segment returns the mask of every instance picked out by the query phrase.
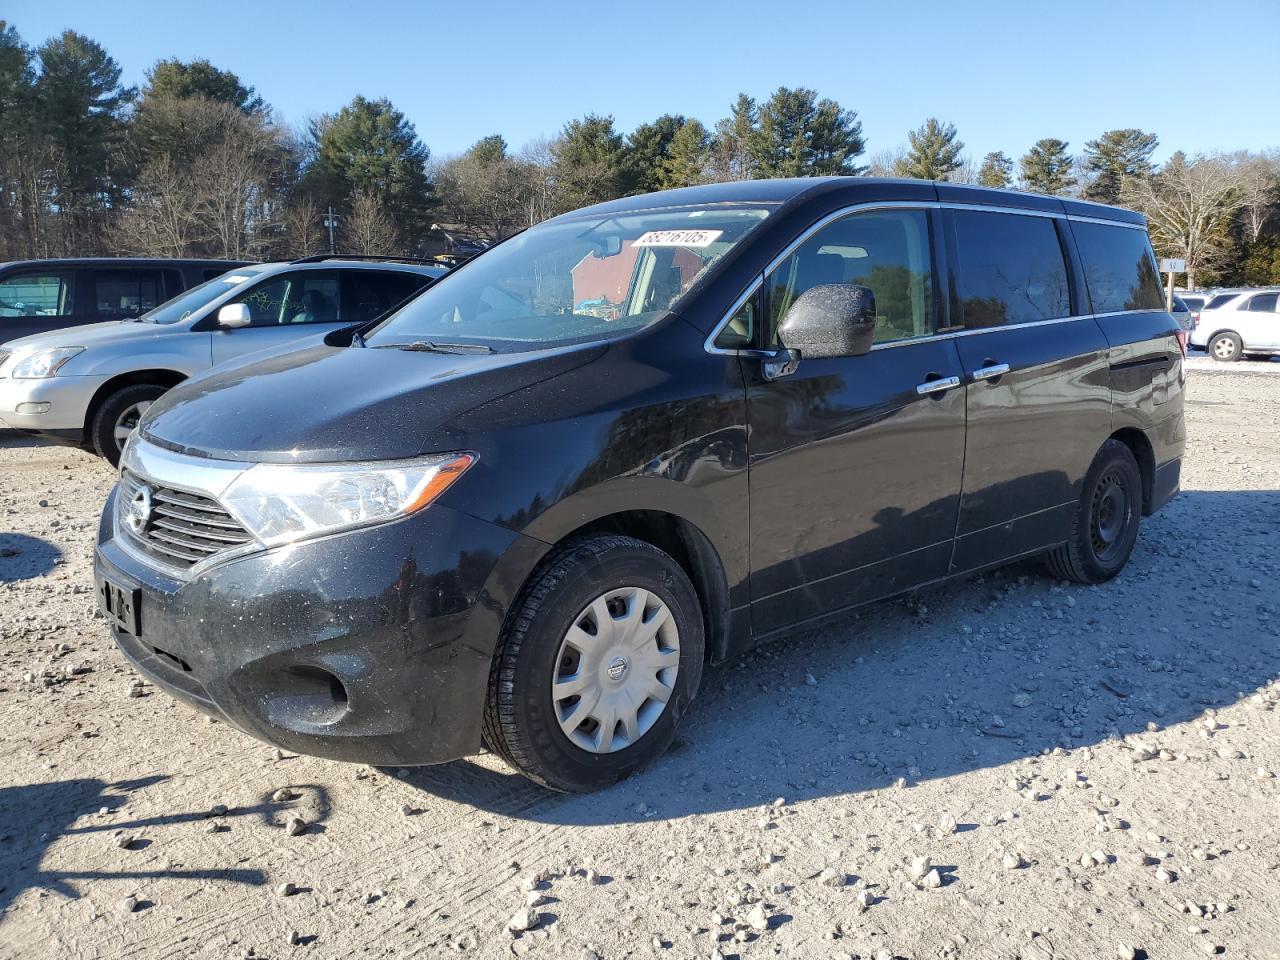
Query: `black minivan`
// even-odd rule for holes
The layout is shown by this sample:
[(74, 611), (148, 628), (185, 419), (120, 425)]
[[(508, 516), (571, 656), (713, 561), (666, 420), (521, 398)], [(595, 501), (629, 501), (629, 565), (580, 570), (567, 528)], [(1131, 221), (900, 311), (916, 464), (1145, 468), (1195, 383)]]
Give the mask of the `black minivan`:
[(100, 529), (95, 571), (101, 606), (124, 653), (148, 679), (189, 703), (281, 747), (337, 759), (394, 765), (442, 762), (489, 747), (535, 781), (566, 791), (611, 783), (662, 752), (697, 693), (703, 669), (797, 624), (942, 580), (1043, 553), (1054, 576), (1082, 583), (1105, 582), (1127, 563), (1141, 520), (1176, 494), (1184, 442), (1182, 344), (1163, 300), (1143, 217), (1128, 211), (1059, 198), (921, 181), (836, 178), (725, 183), (616, 200), (549, 220), (477, 256), (371, 330), (188, 380), (151, 407), (127, 448)]
[(183, 292), (248, 262), (233, 260), (98, 257), (15, 261), (0, 264), (0, 344), (26, 336), (105, 321), (133, 319)]

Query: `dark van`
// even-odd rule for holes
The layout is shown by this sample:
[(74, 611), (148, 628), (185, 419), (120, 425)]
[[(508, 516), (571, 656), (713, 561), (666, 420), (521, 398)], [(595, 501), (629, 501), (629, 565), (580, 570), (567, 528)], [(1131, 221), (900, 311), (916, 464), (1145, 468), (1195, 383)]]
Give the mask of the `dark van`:
[(1043, 554), (1054, 577), (1090, 584), (1113, 578), (1127, 562), (1143, 518), (1176, 494), (1184, 444), (1182, 343), (1164, 303), (1143, 217), (1128, 211), (1057, 198), (922, 181), (834, 178), (729, 183), (628, 198), (554, 218), (484, 252), (363, 335), (191, 379), (152, 406), (128, 446), (102, 520), (95, 566), (101, 606), (124, 653), (157, 686), (269, 743), (330, 758), (392, 765), (442, 762), (490, 747), (531, 779), (561, 790), (585, 790), (614, 781), (661, 753), (696, 695), (703, 670), (782, 630), (923, 585)]
[(234, 260), (165, 259), (143, 258), (75, 258), (16, 261), (0, 264), (0, 344), (34, 334), (105, 321), (133, 319), (189, 289), (247, 262)]

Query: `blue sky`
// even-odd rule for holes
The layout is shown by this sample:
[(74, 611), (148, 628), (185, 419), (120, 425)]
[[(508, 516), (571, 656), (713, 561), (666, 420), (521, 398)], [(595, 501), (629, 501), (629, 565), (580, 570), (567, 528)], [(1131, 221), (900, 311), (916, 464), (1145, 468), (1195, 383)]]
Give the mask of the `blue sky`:
[(195, 0), (6, 0), (3, 15), (33, 45), (69, 27), (98, 40), (123, 65), (126, 82), (139, 83), (156, 59), (206, 57), (252, 84), (290, 125), (338, 108), (356, 94), (389, 98), (405, 112), (435, 156), (456, 153), (488, 133), (501, 132), (513, 147), (556, 133), (565, 120), (591, 112), (612, 114), (624, 132), (667, 111), (715, 122), (741, 90), (762, 99), (779, 85), (808, 86), (858, 112), (871, 154), (905, 143), (906, 132), (931, 115), (953, 122), (974, 157), (998, 149), (1018, 158), (1040, 136), (1066, 138), (1074, 152), (1105, 129), (1134, 126), (1159, 134), (1158, 159), (1181, 147), (1189, 153), (1280, 146), (1279, 0), (1161, 0), (895, 2), (891, 0), (702, 3), (655, 0), (645, 3), (479, 0), (443, 4), (392, 0), (386, 2)]

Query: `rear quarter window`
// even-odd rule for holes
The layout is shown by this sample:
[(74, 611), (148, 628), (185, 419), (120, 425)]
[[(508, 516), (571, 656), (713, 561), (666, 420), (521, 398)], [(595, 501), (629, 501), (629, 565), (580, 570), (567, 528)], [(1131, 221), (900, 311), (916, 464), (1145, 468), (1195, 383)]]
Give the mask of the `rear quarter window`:
[(1230, 294), (1222, 294), (1214, 296), (1206, 305), (1205, 309), (1218, 309), (1223, 307), (1235, 300), (1240, 295), (1235, 292)]
[(1164, 310), (1165, 301), (1160, 282), (1157, 262), (1146, 232), (1139, 229), (1095, 223), (1071, 222), (1093, 307), (1094, 313), (1110, 313), (1141, 310)]

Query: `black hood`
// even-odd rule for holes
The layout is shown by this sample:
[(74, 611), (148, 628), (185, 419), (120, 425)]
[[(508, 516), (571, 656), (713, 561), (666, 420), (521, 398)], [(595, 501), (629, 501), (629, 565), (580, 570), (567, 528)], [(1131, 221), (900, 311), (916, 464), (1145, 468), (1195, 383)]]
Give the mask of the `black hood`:
[(387, 348), (341, 348), (318, 346), (211, 373), (175, 387), (151, 407), (139, 428), (147, 439), (180, 452), (220, 459), (272, 462), (319, 462), (410, 458), (423, 452), (424, 438), (447, 436), (449, 423), (473, 407), (582, 366), (604, 353), (604, 345), (594, 343), (515, 353), (449, 355)]

